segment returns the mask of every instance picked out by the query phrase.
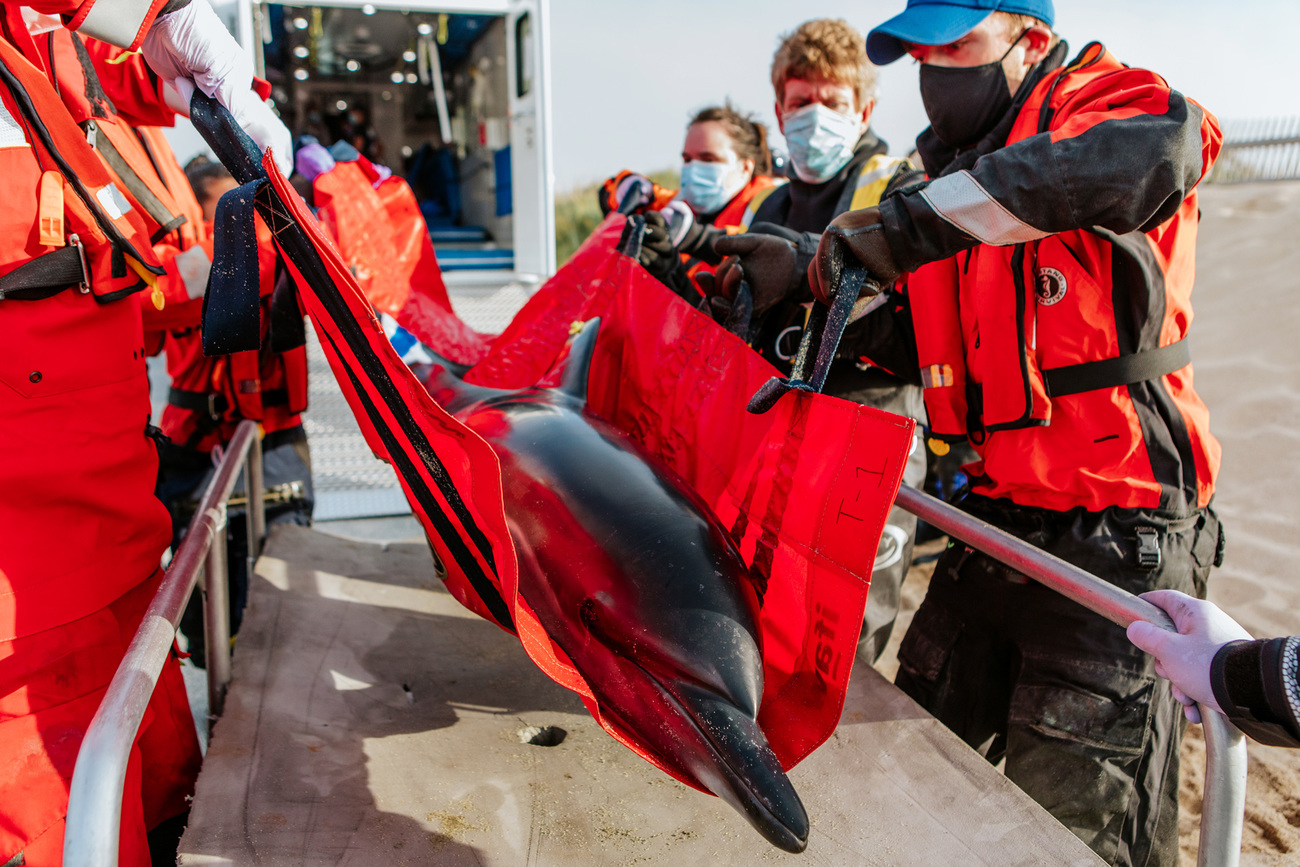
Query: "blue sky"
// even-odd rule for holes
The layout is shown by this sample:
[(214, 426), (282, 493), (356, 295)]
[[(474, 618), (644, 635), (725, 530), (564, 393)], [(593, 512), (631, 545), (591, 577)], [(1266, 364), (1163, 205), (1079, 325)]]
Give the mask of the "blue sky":
[[(905, 0), (552, 0), (552, 52), (556, 187), (562, 191), (628, 167), (648, 171), (677, 165), (685, 124), (693, 110), (728, 98), (776, 128), (768, 72), (778, 35), (813, 17), (841, 17), (863, 32), (902, 10)], [(1300, 3), (1295, 0), (1242, 0), (1233, 4), (1193, 0), (1058, 0), (1056, 28), (1076, 52), (1090, 41), (1102, 41), (1122, 62), (1158, 71), (1176, 88), (1224, 119), (1300, 115), (1300, 87), (1296, 43), (1300, 35)], [(905, 58), (883, 69), (874, 126), (895, 153), (905, 153), (926, 122), (918, 95), (916, 66)]]

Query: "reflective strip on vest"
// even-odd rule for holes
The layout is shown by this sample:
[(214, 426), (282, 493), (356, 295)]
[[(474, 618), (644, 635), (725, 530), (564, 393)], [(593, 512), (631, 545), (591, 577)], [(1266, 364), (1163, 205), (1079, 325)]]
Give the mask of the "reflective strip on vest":
[(967, 170), (932, 181), (920, 194), (941, 218), (984, 243), (995, 246), (1006, 246), (1034, 241), (1047, 237), (1049, 233), (1041, 231), (1020, 220), (989, 194)]
[(79, 33), (122, 48), (128, 48), (133, 45), (137, 35), (148, 17), (153, 4), (152, 0), (94, 0), (93, 4), (78, 28)]
[(0, 148), (29, 147), (21, 127), (10, 113), (4, 103), (0, 100)]
[(759, 209), (765, 200), (777, 189), (784, 185), (784, 181), (760, 190), (752, 197), (745, 210), (741, 220), (740, 227), (742, 231), (747, 231), (752, 224)]
[(850, 210), (858, 210), (878, 206), (889, 183), (905, 160), (884, 155), (876, 155), (869, 159), (862, 167), (850, 205)]

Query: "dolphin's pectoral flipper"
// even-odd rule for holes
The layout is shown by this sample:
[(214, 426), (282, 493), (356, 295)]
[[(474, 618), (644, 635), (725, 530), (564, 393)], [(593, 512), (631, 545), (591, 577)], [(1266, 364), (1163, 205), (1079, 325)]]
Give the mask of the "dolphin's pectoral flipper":
[(698, 776), (709, 790), (743, 814), (770, 843), (791, 853), (800, 853), (806, 848), (809, 834), (809, 820), (804, 806), (755, 719), (720, 695), (693, 685), (677, 683), (669, 690), (704, 734), (717, 757), (716, 765)]
[(449, 373), (455, 377), (463, 380), (466, 375), (471, 371), (474, 365), (458, 363), (443, 356), (426, 346), (423, 346), (424, 351), (433, 359), (434, 363), (442, 367)]
[(601, 321), (598, 316), (584, 323), (582, 329), (571, 342), (569, 353), (559, 391), (586, 404), (590, 369)]
[(416, 370), (416, 374), (432, 398), (449, 413), (454, 414), (467, 407), (501, 397), (511, 393), (502, 390), (469, 384), (463, 381), (461, 371), (469, 369), (461, 365), (439, 358), (435, 365), (422, 365)]

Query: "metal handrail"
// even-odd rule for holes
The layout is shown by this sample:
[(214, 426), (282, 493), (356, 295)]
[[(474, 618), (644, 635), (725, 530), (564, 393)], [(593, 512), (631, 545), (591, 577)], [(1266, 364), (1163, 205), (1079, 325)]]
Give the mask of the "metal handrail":
[(230, 678), (229, 612), (225, 546), (226, 506), (241, 469), (245, 469), (245, 485), (249, 495), (248, 530), (250, 565), (257, 555), (265, 529), (261, 445), (256, 421), (242, 421), (220, 460), (187, 531), (89, 727), (78, 754), (71, 785), (65, 826), (64, 863), (68, 867), (117, 867), (122, 803), (129, 754), (175, 637), (178, 624), (201, 570), (205, 568), (205, 625), (210, 723), (219, 715)]
[[(1142, 620), (1171, 631), (1178, 631), (1165, 611), (1134, 595), (942, 501), (910, 487), (901, 486), (896, 505), (945, 532), (1121, 626)], [(1201, 705), (1207, 755), (1197, 864), (1201, 867), (1238, 867), (1240, 855), (1246, 791), (1247, 759), (1244, 737), (1222, 714)]]

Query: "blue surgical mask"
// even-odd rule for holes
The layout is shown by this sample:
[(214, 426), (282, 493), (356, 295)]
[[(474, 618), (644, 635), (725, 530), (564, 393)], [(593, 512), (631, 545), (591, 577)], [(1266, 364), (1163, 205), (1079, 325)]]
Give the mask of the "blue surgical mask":
[(850, 162), (861, 133), (860, 117), (840, 113), (818, 103), (814, 103), (784, 115), (784, 136), (787, 142), (791, 165), (797, 177), (806, 183), (819, 184), (828, 181)]
[(721, 211), (744, 186), (746, 181), (735, 162), (719, 163), (693, 161), (685, 164), (682, 169), (680, 196), (696, 215), (710, 215)]

